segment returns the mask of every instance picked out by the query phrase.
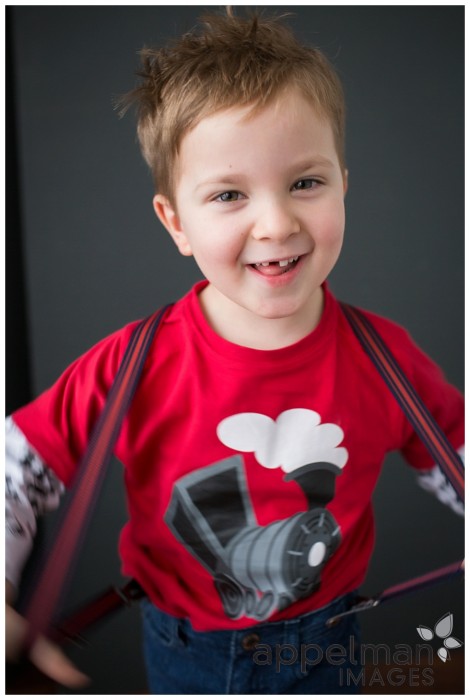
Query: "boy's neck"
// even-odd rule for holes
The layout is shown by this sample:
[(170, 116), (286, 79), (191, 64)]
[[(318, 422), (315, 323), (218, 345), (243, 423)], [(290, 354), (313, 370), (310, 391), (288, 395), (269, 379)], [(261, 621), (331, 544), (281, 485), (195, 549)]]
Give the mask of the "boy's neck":
[(320, 286), (312, 298), (312, 303), (298, 315), (281, 318), (263, 318), (233, 303), (230, 311), (220, 300), (218, 292), (210, 284), (201, 291), (198, 297), (204, 316), (211, 327), (219, 336), (232, 343), (245, 347), (261, 350), (273, 350), (292, 345), (305, 337), (315, 329), (319, 323), (322, 316), (324, 305), (324, 291)]

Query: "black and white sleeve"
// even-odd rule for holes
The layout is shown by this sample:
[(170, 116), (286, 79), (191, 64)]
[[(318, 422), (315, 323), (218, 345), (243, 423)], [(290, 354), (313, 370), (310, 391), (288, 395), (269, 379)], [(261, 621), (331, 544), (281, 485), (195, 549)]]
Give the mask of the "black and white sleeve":
[(23, 568), (31, 551), (37, 528), (37, 517), (48, 511), (56, 509), (59, 505), (61, 496), (65, 490), (64, 485), (47, 466), (31, 446), (12, 418), (7, 417), (5, 431), (6, 514), (5, 526), (6, 532), (5, 557), (6, 561), (5, 578), (16, 587), (19, 585)]
[[(432, 469), (420, 472), (417, 478), (418, 483), (422, 488), (431, 493), (443, 503), (449, 507), (457, 514), (463, 516), (464, 514), (464, 505), (458, 497), (454, 489), (447, 479), (442, 471), (438, 466), (434, 466)], [(457, 452), (464, 463), (464, 446)]]

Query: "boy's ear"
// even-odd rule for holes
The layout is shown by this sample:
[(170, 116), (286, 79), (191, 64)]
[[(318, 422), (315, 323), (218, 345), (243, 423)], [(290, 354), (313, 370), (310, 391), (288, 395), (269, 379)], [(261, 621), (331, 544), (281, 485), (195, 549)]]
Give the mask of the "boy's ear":
[(157, 194), (153, 200), (153, 206), (156, 214), (160, 221), (170, 234), (174, 241), (180, 253), (186, 256), (192, 256), (192, 251), (189, 242), (184, 232), (179, 218), (175, 209), (168, 199), (165, 195)]
[(344, 169), (343, 174), (343, 194), (345, 197), (348, 189), (348, 185), (349, 171), (346, 169)]

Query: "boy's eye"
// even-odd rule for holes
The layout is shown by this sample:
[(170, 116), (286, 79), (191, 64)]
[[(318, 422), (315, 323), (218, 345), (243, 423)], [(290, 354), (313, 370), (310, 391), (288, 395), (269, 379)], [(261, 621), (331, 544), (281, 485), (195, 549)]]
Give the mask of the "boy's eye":
[(320, 183), (316, 179), (312, 178), (304, 178), (299, 180), (293, 185), (292, 189), (295, 191), (299, 191), (312, 189)]
[(227, 202), (232, 202), (236, 201), (241, 198), (241, 194), (239, 192), (233, 191), (228, 191), (223, 193), (222, 193), (216, 197), (216, 201)]

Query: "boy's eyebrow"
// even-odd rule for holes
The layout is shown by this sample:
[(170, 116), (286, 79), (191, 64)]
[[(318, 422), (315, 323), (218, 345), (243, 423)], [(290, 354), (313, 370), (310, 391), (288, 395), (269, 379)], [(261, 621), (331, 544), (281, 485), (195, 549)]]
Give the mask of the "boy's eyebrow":
[(334, 167), (334, 163), (329, 159), (325, 157), (320, 155), (315, 156), (304, 160), (292, 166), (292, 171), (296, 171), (302, 172), (318, 166), (331, 168)]
[(205, 187), (213, 185), (221, 185), (219, 184), (228, 185), (235, 185), (239, 184), (241, 177), (236, 175), (230, 174), (221, 174), (220, 176), (216, 175), (212, 176), (196, 185), (195, 190)]
[[(318, 155), (314, 157), (304, 160), (291, 166), (289, 169), (293, 174), (298, 173), (302, 173), (312, 168), (319, 167), (333, 168), (334, 164), (331, 160), (323, 156)], [(211, 175), (205, 180), (204, 180), (196, 185), (195, 190), (208, 186), (221, 184), (226, 185), (238, 185), (243, 176), (244, 175), (231, 173), (220, 173), (220, 175)]]

